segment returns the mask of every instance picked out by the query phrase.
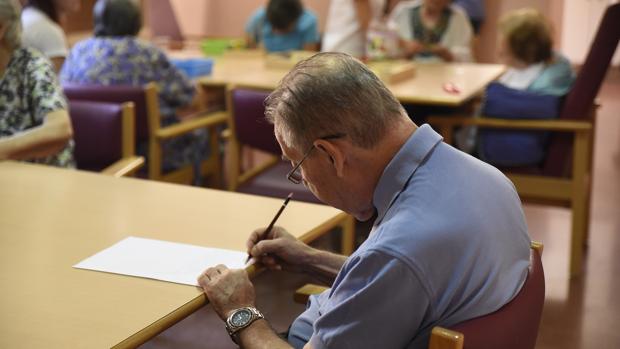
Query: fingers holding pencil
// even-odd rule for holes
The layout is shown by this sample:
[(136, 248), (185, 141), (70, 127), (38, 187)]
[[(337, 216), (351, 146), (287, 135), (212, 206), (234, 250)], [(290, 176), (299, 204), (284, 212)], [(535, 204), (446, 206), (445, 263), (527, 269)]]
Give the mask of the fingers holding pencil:
[(293, 195), (292, 191), (285, 199), (283, 203), (272, 219), (267, 228), (262, 231), (258, 230), (254, 231), (251, 235), (249, 240), (247, 244), (249, 252), (246, 261), (246, 265), (252, 256), (251, 251), (253, 247), (262, 240), (267, 239), (273, 239), (272, 231), (276, 222), (286, 207)]
[[(247, 242), (248, 257), (246, 260), (246, 265), (253, 257), (257, 262), (264, 263), (273, 260), (275, 255), (280, 254), (282, 246), (287, 244), (282, 240), (288, 240), (289, 238), (296, 239), (283, 228), (275, 225), (270, 232), (266, 232), (266, 228), (256, 229), (251, 235)], [(268, 254), (272, 254), (273, 256), (269, 256)]]
[(254, 232), (248, 241), (248, 249), (249, 253), (257, 262), (262, 264), (269, 269), (276, 270), (284, 269), (294, 271), (299, 270), (299, 266), (307, 262), (310, 255), (313, 249), (300, 241), (281, 227), (275, 226), (269, 234), (258, 240), (255, 238), (259, 236), (266, 230), (260, 229)]
[(277, 230), (284, 230), (284, 228), (278, 226), (274, 226), (269, 233), (266, 227), (257, 229), (252, 232), (247, 240), (246, 245), (248, 253), (251, 251), (252, 247), (258, 243), (263, 240), (268, 240), (276, 238), (278, 234)]

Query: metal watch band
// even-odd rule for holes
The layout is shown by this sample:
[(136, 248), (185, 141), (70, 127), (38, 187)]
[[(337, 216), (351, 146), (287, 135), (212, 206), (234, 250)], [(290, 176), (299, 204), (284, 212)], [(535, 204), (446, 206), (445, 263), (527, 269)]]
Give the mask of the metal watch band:
[[(229, 316), (226, 321), (226, 328), (228, 333), (233, 341), (238, 345), (238, 333), (243, 329), (249, 326), (255, 321), (259, 319), (264, 319), (263, 314), (257, 309), (253, 307), (244, 307), (233, 310)], [(246, 323), (242, 326), (235, 326), (232, 322), (233, 315), (234, 315), (241, 310), (246, 310), (250, 311), (251, 315), (251, 319)]]

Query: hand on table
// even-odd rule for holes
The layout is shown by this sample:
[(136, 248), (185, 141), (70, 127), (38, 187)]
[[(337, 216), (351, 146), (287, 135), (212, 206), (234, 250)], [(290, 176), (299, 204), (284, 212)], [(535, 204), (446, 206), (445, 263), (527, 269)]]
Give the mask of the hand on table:
[(255, 306), (255, 291), (246, 271), (242, 269), (229, 269), (225, 266), (220, 264), (215, 267), (209, 268), (202, 273), (198, 278), (198, 283), (202, 288), (213, 307), (222, 320), (226, 320), (231, 311), (242, 307), (251, 306)]

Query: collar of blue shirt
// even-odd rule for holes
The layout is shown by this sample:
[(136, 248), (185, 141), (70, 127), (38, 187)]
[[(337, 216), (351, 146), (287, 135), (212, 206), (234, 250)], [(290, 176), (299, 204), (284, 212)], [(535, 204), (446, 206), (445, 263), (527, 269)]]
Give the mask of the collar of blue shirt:
[(379, 224), (400, 193), (404, 189), (416, 170), (432, 151), (437, 144), (444, 139), (427, 124), (424, 124), (413, 133), (389, 163), (385, 169), (375, 189), (373, 197), (373, 203), (377, 211), (377, 217), (374, 225)]

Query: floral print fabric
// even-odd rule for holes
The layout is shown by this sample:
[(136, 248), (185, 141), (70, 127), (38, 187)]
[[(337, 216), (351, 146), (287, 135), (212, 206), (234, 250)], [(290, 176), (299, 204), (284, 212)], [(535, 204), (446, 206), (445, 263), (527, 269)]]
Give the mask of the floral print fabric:
[[(104, 85), (123, 85), (142, 86), (150, 82), (156, 82), (160, 90), (159, 97), (162, 126), (170, 125), (178, 122), (175, 112), (176, 108), (187, 105), (192, 101), (195, 89), (192, 82), (179, 70), (171, 64), (165, 53), (151, 44), (129, 36), (123, 37), (93, 37), (80, 42), (75, 45), (66, 59), (60, 74), (61, 82)], [(173, 170), (188, 164), (193, 164), (196, 168), (201, 160), (208, 156), (208, 140), (206, 130), (199, 130), (192, 133), (166, 141), (163, 146), (163, 172)], [(147, 152), (147, 144), (138, 144), (138, 153), (145, 156)]]
[[(8, 137), (38, 126), (42, 125), (47, 114), (54, 111), (67, 108), (67, 102), (53, 70), (51, 63), (38, 51), (28, 48), (18, 48), (13, 53), (6, 70), (4, 76), (0, 77), (0, 137)], [(72, 139), (62, 151), (46, 158), (31, 160), (33, 162), (63, 167), (75, 167), (73, 155), (73, 142)]]

